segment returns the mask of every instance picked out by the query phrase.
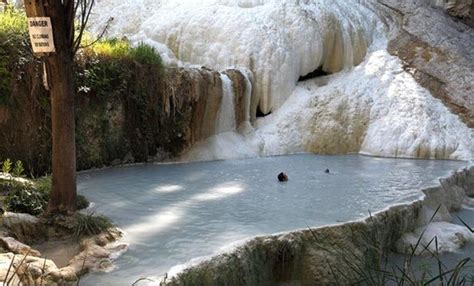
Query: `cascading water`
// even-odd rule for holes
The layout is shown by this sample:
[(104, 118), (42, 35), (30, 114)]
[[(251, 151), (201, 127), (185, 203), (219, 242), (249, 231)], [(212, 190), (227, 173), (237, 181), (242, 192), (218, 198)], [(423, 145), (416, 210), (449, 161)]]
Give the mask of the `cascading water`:
[(235, 95), (231, 80), (226, 74), (222, 73), (220, 77), (222, 82), (222, 89), (223, 91), (221, 103), (218, 115), (217, 126), (217, 134), (227, 132), (231, 132), (236, 130), (235, 105)]

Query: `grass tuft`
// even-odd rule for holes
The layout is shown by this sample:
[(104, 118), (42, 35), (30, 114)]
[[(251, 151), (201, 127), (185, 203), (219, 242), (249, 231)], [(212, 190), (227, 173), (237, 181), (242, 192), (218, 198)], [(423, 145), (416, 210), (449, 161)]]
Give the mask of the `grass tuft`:
[[(317, 233), (309, 228), (311, 234), (313, 238), (315, 246), (326, 253), (326, 261), (331, 275), (337, 285), (371, 285), (375, 286), (382, 285), (469, 285), (474, 285), (474, 276), (467, 276), (472, 270), (472, 258), (464, 258), (452, 267), (448, 267), (442, 260), (438, 246), (438, 242), (437, 237), (433, 238), (426, 246), (421, 243), (425, 232), (423, 231), (416, 243), (410, 250), (403, 255), (403, 265), (398, 265), (389, 263), (389, 256), (387, 250), (383, 250), (378, 237), (376, 223), (373, 228), (369, 228), (363, 239), (362, 252), (356, 250), (350, 245), (334, 244), (328, 243), (328, 239), (324, 237), (320, 237)], [(415, 262), (415, 257), (419, 248), (430, 258), (434, 259), (437, 269), (434, 271), (428, 267), (418, 266)], [(429, 245), (435, 245), (435, 251), (430, 250)], [(465, 222), (461, 220), (465, 226), (472, 230)], [(431, 221), (439, 210), (438, 208), (430, 221)], [(336, 260), (337, 264), (333, 264)]]
[(92, 212), (85, 214), (77, 214), (77, 216), (74, 228), (74, 235), (79, 238), (79, 237), (97, 235), (108, 231), (113, 225), (110, 220), (106, 217), (101, 215), (96, 215)]

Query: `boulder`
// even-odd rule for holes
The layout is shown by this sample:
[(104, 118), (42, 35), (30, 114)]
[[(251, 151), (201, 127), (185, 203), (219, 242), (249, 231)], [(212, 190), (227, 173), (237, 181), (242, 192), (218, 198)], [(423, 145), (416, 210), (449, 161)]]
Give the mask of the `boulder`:
[(37, 257), (41, 257), (41, 253), (27, 245), (22, 243), (11, 237), (0, 237), (0, 242), (4, 248), (16, 254), (29, 255)]

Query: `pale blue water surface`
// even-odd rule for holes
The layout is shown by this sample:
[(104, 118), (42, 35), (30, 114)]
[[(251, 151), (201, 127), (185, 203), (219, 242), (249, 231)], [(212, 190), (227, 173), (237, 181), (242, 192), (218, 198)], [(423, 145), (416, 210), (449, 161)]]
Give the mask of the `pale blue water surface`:
[[(375, 212), (394, 204), (412, 201), (420, 197), (420, 188), (437, 184), (437, 178), (446, 176), (452, 171), (465, 166), (467, 162), (376, 158), (358, 155), (326, 156), (303, 154), (277, 157), (181, 164), (151, 164), (112, 168), (84, 173), (79, 176), (78, 191), (94, 203), (95, 212), (104, 214), (126, 232), (123, 242), (130, 243), (129, 250), (116, 261), (117, 268), (109, 273), (90, 274), (81, 280), (81, 285), (130, 285), (140, 277), (162, 275), (175, 265), (184, 263), (193, 258), (210, 255), (229, 244), (253, 236), (272, 233), (353, 220), (367, 216), (369, 210)], [(279, 183), (275, 177), (282, 171), (288, 174), (289, 182)], [(330, 174), (325, 173), (326, 168), (330, 170)]]

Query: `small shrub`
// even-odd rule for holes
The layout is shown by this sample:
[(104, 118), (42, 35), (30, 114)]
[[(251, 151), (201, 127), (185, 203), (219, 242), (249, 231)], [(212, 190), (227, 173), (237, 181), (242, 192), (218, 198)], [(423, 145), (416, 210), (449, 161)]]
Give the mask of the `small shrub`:
[(93, 212), (85, 214), (77, 214), (77, 216), (74, 228), (74, 235), (77, 237), (96, 235), (106, 232), (114, 226), (107, 217), (100, 215), (95, 215)]
[(39, 191), (46, 194), (49, 194), (51, 190), (52, 178), (51, 176), (46, 176), (35, 180), (35, 188)]
[[(4, 180), (0, 180), (0, 193), (3, 193), (7, 195), (4, 203), (7, 210), (14, 212), (28, 213), (34, 215), (40, 215), (45, 211), (49, 200), (49, 195), (51, 191), (52, 177), (50, 176), (46, 176), (35, 180), (32, 184), (26, 184), (10, 179)], [(77, 209), (79, 210), (87, 208), (89, 206), (89, 202), (83, 195), (77, 195)]]
[(24, 169), (22, 161), (18, 161), (20, 160), (16, 161), (15, 165), (12, 171), (12, 175), (16, 177), (21, 177), (23, 175)]
[(13, 163), (10, 159), (6, 159), (2, 164), (2, 172), (7, 175), (11, 175), (15, 177), (20, 177), (23, 175), (24, 169), (22, 161), (19, 160), (15, 162), (14, 166)]
[(10, 174), (12, 167), (12, 163), (10, 159), (6, 159), (2, 164), (2, 172), (5, 174)]
[(143, 43), (139, 43), (139, 45), (131, 49), (130, 53), (133, 59), (137, 61), (142, 64), (147, 64), (157, 66), (162, 66), (162, 61), (160, 55), (156, 52), (155, 48), (152, 47)]
[(24, 11), (16, 9), (12, 6), (7, 6), (4, 12), (0, 14), (0, 34), (7, 34), (15, 36), (19, 36), (27, 32), (27, 21), (26, 16)]
[(77, 198), (77, 210), (79, 210), (86, 209), (89, 205), (90, 204), (88, 200), (82, 195), (78, 195)]
[(24, 11), (16, 9), (11, 6), (7, 6), (4, 12), (0, 13), (0, 104), (8, 104), (11, 91), (11, 82), (13, 79), (12, 67), (16, 65), (20, 59), (24, 59), (30, 48), (27, 35), (27, 19)]
[(33, 184), (28, 184), (20, 183), (15, 181), (11, 181), (11, 188), (9, 191), (4, 203), (7, 210), (14, 212), (23, 213), (27, 213), (33, 215), (40, 215), (46, 208), (48, 201), (49, 193), (45, 193), (34, 188)]
[(119, 58), (124, 58), (129, 56), (131, 48), (129, 41), (118, 39), (107, 39), (105, 40), (101, 40), (91, 45), (89, 48), (85, 49), (85, 53), (91, 53), (98, 55), (102, 57)]

